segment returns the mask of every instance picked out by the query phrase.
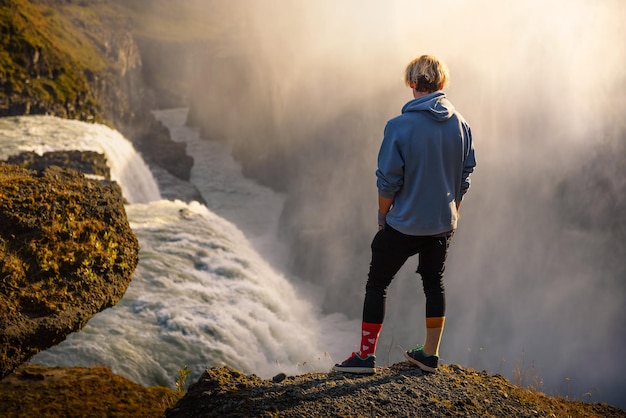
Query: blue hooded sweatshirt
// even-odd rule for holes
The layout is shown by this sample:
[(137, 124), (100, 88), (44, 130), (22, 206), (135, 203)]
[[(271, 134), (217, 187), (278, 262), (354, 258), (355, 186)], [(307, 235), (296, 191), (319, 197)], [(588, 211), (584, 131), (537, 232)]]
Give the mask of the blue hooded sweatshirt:
[(441, 90), (410, 101), (402, 108), (402, 114), (387, 122), (378, 158), (377, 183), (379, 194), (383, 197), (393, 199), (393, 204), (386, 218), (387, 224), (404, 234), (426, 236), (437, 235), (456, 229), (458, 216), (456, 204), (462, 200), (470, 185), (470, 175), (476, 165), (470, 127), (449, 101)]

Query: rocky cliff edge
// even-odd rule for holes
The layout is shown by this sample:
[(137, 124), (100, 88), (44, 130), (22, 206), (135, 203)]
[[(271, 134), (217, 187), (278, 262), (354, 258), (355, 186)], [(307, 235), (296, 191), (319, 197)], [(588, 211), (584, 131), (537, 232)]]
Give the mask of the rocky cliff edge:
[(38, 171), (0, 162), (0, 273), (2, 277), (0, 284), (0, 379), (6, 376), (37, 353), (64, 340), (67, 334), (81, 329), (93, 315), (115, 304), (124, 294), (138, 261), (138, 242), (128, 223), (119, 186), (112, 182), (90, 180), (78, 171), (54, 166)]

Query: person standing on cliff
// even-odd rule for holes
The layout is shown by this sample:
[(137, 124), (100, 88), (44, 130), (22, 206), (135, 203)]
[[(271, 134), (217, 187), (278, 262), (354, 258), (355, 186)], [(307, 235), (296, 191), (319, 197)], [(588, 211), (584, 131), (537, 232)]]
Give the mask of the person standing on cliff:
[(414, 99), (405, 104), (400, 115), (388, 121), (378, 156), (377, 182), (378, 194), (378, 231), (371, 245), (372, 253), (364, 300), (360, 349), (343, 362), (334, 366), (335, 371), (351, 373), (375, 373), (376, 347), (385, 316), (387, 288), (398, 271), (411, 256), (419, 254), (417, 272), (421, 277), (426, 300), (425, 312), (426, 332), (425, 343), (404, 353), (407, 360), (424, 371), (433, 372), (437, 370), (439, 347), (445, 320), (444, 266), (452, 237), (456, 229), (461, 202), (470, 185), (470, 176), (476, 164), (470, 127), (446, 97), (442, 90), (449, 82), (448, 68), (435, 56), (423, 55), (410, 61), (405, 70), (404, 81), (411, 88)]

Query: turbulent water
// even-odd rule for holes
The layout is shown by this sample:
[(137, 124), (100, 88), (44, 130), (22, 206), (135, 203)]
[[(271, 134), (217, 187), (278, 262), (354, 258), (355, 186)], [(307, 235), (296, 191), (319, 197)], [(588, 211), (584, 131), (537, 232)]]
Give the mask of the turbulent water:
[[(335, 341), (345, 327), (354, 325), (340, 317), (322, 316), (311, 301), (302, 297), (290, 282), (264, 259), (241, 229), (200, 203), (161, 200), (154, 178), (130, 143), (117, 132), (103, 126), (49, 117), (0, 118), (1, 159), (27, 149), (38, 152), (66, 149), (98, 150), (105, 153), (112, 168), (112, 176), (119, 181), (130, 204), (125, 207), (130, 223), (140, 242), (140, 261), (127, 292), (117, 305), (98, 314), (80, 332), (72, 334), (62, 343), (35, 356), (32, 362), (52, 366), (79, 366), (107, 365), (115, 372), (143, 384), (173, 386), (180, 369), (187, 365), (195, 379), (207, 366), (229, 365), (243, 371), (269, 377), (279, 372), (294, 373), (316, 370), (328, 370), (332, 362), (331, 344), (322, 329), (332, 329)], [(225, 193), (219, 199), (222, 211), (242, 221), (244, 230), (259, 241), (271, 224), (271, 211), (258, 218), (259, 208), (246, 203), (251, 196), (267, 196), (280, 207), (280, 199), (263, 188), (243, 179), (213, 178), (213, 187)], [(212, 154), (222, 161), (221, 169), (236, 173), (238, 168), (232, 160), (228, 169), (228, 150), (223, 148), (223, 154)], [(161, 114), (172, 117), (170, 123), (183, 123), (185, 115), (184, 110)], [(194, 131), (182, 131), (192, 136)]]
[(236, 224), (262, 253), (265, 258), (272, 260), (280, 266), (285, 264), (286, 252), (275, 239), (279, 218), (285, 200), (284, 196), (245, 177), (242, 173), (241, 166), (232, 158), (230, 145), (224, 141), (208, 141), (201, 138), (198, 130), (185, 125), (188, 109), (181, 108), (154, 112), (155, 116), (170, 129), (172, 140), (186, 144), (187, 154), (193, 156), (196, 162), (191, 171), (191, 182), (197, 187), (210, 210)]

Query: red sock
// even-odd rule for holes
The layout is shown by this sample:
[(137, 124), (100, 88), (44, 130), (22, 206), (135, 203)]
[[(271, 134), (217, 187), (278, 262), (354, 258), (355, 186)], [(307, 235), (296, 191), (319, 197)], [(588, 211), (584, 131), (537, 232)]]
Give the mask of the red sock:
[(376, 347), (379, 335), (382, 328), (383, 324), (370, 323), (362, 322), (362, 331), (360, 351), (360, 357), (365, 358), (369, 355), (374, 355), (376, 351)]

